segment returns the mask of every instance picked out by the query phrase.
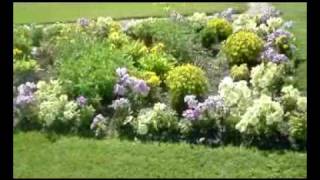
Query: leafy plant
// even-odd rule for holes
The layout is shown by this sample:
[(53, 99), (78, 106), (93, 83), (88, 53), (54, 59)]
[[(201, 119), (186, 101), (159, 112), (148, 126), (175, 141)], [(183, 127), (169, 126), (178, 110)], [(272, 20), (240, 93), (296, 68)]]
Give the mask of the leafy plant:
[(199, 68), (195, 66), (188, 64), (184, 65), (183, 65), (175, 67), (175, 68), (168, 72), (168, 75), (165, 82), (167, 86), (172, 97), (171, 102), (171, 103), (175, 110), (176, 110), (180, 113), (182, 112), (184, 101), (183, 103), (184, 96), (188, 95), (189, 94), (194, 94), (198, 96), (204, 95), (208, 88), (208, 81), (206, 77), (204, 72)]
[(110, 102), (113, 96), (113, 87), (116, 82), (116, 77), (115, 70), (120, 66), (126, 66), (132, 68), (133, 63), (121, 50), (112, 48), (110, 44), (105, 42), (98, 42), (94, 44), (90, 44), (87, 49), (83, 49), (79, 57), (77, 58), (74, 56), (70, 55), (70, 57), (65, 59), (59, 63), (58, 68), (58, 77), (62, 80), (64, 88), (68, 89), (68, 93), (73, 97), (77, 97), (79, 95), (83, 95), (91, 99), (97, 96), (101, 97), (105, 102)]
[(263, 40), (254, 33), (249, 31), (239, 31), (229, 36), (225, 43), (223, 45), (223, 51), (226, 55), (229, 61), (230, 66), (231, 65), (239, 65), (245, 63), (247, 63), (250, 67), (255, 65), (258, 64), (257, 58), (263, 47)]

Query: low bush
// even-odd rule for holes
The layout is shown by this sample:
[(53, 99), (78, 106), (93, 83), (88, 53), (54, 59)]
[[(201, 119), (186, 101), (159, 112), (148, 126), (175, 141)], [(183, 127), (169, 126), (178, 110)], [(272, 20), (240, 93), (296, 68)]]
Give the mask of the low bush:
[(195, 66), (188, 64), (187, 65), (183, 65), (176, 67), (170, 71), (169, 70), (168, 75), (165, 82), (168, 88), (169, 88), (169, 92), (171, 96), (171, 103), (173, 108), (179, 113), (183, 112), (182, 111), (184, 102), (183, 103), (184, 96), (190, 94), (194, 94), (198, 96), (202, 96), (207, 91), (208, 87), (208, 81), (206, 77), (204, 72), (199, 68)]
[(258, 56), (262, 50), (263, 46), (263, 40), (254, 33), (249, 31), (239, 31), (229, 36), (223, 46), (223, 51), (226, 55), (229, 61), (230, 66), (231, 65), (239, 65), (245, 63), (249, 65), (250, 67), (255, 65), (258, 64)]

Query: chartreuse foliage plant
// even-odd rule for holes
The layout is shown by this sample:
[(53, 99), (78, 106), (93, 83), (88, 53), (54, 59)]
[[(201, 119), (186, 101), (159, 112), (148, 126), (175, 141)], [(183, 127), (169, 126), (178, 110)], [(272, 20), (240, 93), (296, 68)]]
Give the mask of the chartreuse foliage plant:
[(263, 48), (263, 40), (257, 35), (254, 32), (242, 30), (242, 31), (237, 32), (229, 36), (223, 45), (223, 51), (226, 55), (230, 65), (240, 65), (244, 63), (248, 64), (250, 67), (255, 65), (258, 64), (258, 57)]
[(230, 22), (223, 18), (215, 18), (213, 19), (208, 21), (206, 26), (205, 27), (201, 32), (202, 45), (207, 48), (210, 48), (212, 44), (220, 42), (224, 40), (230, 35), (232, 34), (232, 26)]
[(181, 112), (181, 111), (183, 107), (183, 100), (185, 95), (190, 94), (194, 94), (198, 96), (202, 96), (203, 94), (207, 92), (208, 86), (208, 80), (205, 75), (204, 71), (200, 68), (196, 66), (189, 64), (184, 65), (178, 66), (173, 69), (169, 71), (165, 82), (168, 88), (169, 88), (169, 92), (171, 96), (171, 101), (173, 108), (179, 112)]
[(247, 64), (241, 64), (240, 66), (236, 65), (232, 66), (231, 71), (230, 69), (230, 74), (233, 79), (236, 80), (248, 80), (250, 75), (250, 72), (248, 68)]

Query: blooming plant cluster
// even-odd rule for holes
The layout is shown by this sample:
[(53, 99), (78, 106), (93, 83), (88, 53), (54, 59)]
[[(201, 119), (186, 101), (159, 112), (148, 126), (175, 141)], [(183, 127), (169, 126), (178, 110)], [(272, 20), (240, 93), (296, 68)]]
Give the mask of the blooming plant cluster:
[(223, 115), (226, 110), (223, 99), (219, 96), (210, 96), (203, 102), (199, 102), (196, 100), (196, 96), (192, 95), (186, 95), (184, 99), (185, 103), (187, 103), (188, 107), (188, 109), (183, 112), (182, 116), (188, 120), (193, 121), (209, 118), (210, 119), (215, 118), (220, 115)]
[(150, 90), (150, 88), (145, 81), (129, 75), (126, 68), (118, 68), (116, 71), (118, 78), (118, 82), (115, 86), (114, 89), (114, 93), (119, 96), (124, 96), (130, 91), (142, 96), (147, 96)]
[(90, 129), (93, 130), (94, 130), (96, 138), (97, 137), (103, 137), (105, 135), (107, 128), (107, 119), (101, 114), (96, 115), (93, 119), (92, 124), (91, 122)]

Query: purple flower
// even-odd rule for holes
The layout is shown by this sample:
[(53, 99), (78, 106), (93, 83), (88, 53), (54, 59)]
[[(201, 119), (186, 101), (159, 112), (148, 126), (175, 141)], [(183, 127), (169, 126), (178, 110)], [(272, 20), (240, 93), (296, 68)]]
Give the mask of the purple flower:
[(125, 95), (126, 91), (125, 87), (122, 85), (116, 84), (114, 88), (114, 92), (116, 95), (120, 95), (121, 96)]
[(267, 48), (262, 52), (260, 56), (260, 60), (264, 60), (269, 61), (276, 63), (280, 63), (289, 61), (289, 59), (286, 55), (282, 54), (279, 54), (274, 48), (270, 47)]
[(22, 96), (17, 96), (16, 100), (16, 104), (20, 106), (24, 106), (33, 102), (35, 99), (33, 95), (26, 95), (28, 96), (20, 95)]
[(122, 85), (127, 86), (131, 83), (129, 82), (130, 80), (130, 76), (128, 74), (124, 74), (126, 75), (121, 76), (119, 80), (118, 81), (119, 84), (124, 84)]
[(83, 96), (79, 96), (76, 101), (78, 105), (82, 107), (86, 105), (87, 101), (87, 99)]
[(270, 7), (272, 8), (267, 7), (269, 8), (265, 8), (262, 10), (262, 14), (260, 18), (261, 23), (266, 23), (268, 19), (270, 19), (272, 17), (278, 17), (280, 15), (280, 11), (275, 9), (275, 8)]
[(232, 21), (232, 15), (235, 14), (235, 10), (231, 8), (229, 8), (225, 10), (220, 13), (219, 16), (224, 18), (228, 20), (228, 21)]
[(188, 109), (184, 111), (182, 115), (184, 115), (182, 116), (189, 120), (197, 120), (199, 118), (200, 114), (200, 112), (196, 109)]
[(105, 117), (101, 114), (99, 114), (95, 116), (92, 123), (91, 122), (90, 129), (94, 129), (98, 124), (99, 123), (105, 121)]
[(184, 102), (188, 104), (188, 108), (196, 108), (198, 104), (198, 101), (196, 100), (196, 96), (192, 95), (187, 95), (186, 97), (185, 95)]
[(19, 85), (18, 90), (18, 94), (15, 100), (16, 105), (19, 106), (24, 106), (33, 102), (35, 99), (33, 94), (36, 89), (36, 85), (33, 83), (27, 82), (27, 83)]
[(128, 99), (124, 98), (119, 98), (121, 99), (114, 100), (111, 106), (114, 110), (128, 108), (130, 107), (130, 103)]
[(276, 30), (276, 31), (272, 33), (267, 36), (267, 41), (271, 43), (274, 43), (278, 37), (283, 36), (284, 36), (289, 39), (290, 37), (291, 39), (292, 35), (291, 33), (287, 31), (282, 29), (280, 29)]
[(207, 109), (212, 108), (222, 108), (224, 106), (224, 102), (222, 98), (223, 97), (217, 96), (210, 96), (204, 101), (206, 102), (204, 102), (207, 108)]
[(89, 25), (90, 21), (86, 18), (79, 18), (78, 20), (78, 24), (80, 24), (80, 26), (84, 27)]
[(137, 93), (141, 93), (139, 94), (146, 96), (149, 92), (150, 88), (146, 83), (144, 80), (137, 80), (133, 88), (133, 91)]
[(127, 69), (125, 68), (118, 68), (117, 67), (116, 72), (119, 77), (121, 77), (127, 74)]

